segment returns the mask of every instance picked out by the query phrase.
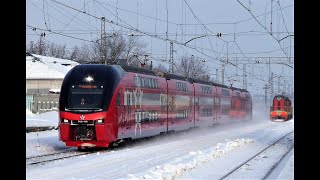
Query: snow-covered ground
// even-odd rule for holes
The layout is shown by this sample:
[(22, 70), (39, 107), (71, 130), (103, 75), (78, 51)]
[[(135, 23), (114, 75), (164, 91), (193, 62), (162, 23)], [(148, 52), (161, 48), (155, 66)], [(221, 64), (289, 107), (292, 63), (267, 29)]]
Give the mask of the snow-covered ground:
[(39, 114), (33, 114), (30, 110), (26, 110), (26, 127), (37, 127), (50, 126), (57, 127), (58, 125), (58, 112), (56, 111), (52, 111)]
[[(221, 124), (211, 128), (199, 129), (180, 133), (161, 136), (121, 148), (105, 152), (100, 152), (57, 161), (44, 165), (31, 167), (27, 166), (27, 179), (139, 179), (218, 179), (224, 174), (233, 168), (282, 136), (293, 130), (294, 119), (284, 122), (272, 122), (255, 112), (255, 119), (251, 121), (225, 124)], [(57, 152), (67, 149), (65, 145), (58, 140), (58, 130), (50, 130), (52, 131), (35, 132), (26, 134), (26, 157)], [(278, 166), (274, 173), (269, 176), (273, 179), (294, 179), (293, 175), (293, 149), (288, 155)], [(258, 177), (268, 165), (268, 160), (273, 156), (270, 154), (265, 158), (260, 158), (265, 162), (260, 162), (260, 166), (244, 169), (242, 169), (242, 176), (236, 177), (236, 179), (248, 179), (245, 173), (249, 173), (252, 180), (252, 174)], [(27, 123), (32, 118), (34, 123), (37, 120), (43, 120), (42, 123), (47, 122), (51, 125), (57, 123), (57, 112), (50, 112), (38, 115), (32, 115), (27, 113)], [(276, 154), (284, 149), (273, 150)], [(253, 168), (255, 172), (250, 172)]]

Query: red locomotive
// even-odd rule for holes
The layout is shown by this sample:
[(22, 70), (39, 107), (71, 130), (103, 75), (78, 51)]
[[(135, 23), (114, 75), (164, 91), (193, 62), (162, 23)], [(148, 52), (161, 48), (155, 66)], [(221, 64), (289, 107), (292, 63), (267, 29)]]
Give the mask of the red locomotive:
[(291, 101), (287, 96), (281, 95), (276, 95), (273, 99), (272, 105), (270, 108), (270, 119), (273, 120), (282, 120), (286, 121), (292, 118), (293, 117), (292, 110), (292, 105)]
[(60, 94), (59, 105), (59, 139), (67, 144), (65, 146), (72, 146), (80, 148), (93, 147), (107, 147), (111, 144), (128, 139), (134, 139), (193, 128), (210, 126), (220, 121), (224, 121), (228, 119), (251, 119), (252, 113), (252, 98), (248, 91), (240, 89), (201, 80), (188, 78), (171, 74), (160, 74), (150, 70), (116, 65), (86, 64), (88, 65), (77, 65), (68, 72), (63, 81)]

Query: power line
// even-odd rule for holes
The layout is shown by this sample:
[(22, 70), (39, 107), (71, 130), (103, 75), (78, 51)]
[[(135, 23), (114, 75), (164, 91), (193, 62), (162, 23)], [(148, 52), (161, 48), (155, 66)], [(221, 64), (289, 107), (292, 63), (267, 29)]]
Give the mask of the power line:
[[(127, 12), (137, 15), (148, 18), (164, 22), (176, 25), (177, 25), (179, 24), (171, 21), (160, 19), (159, 18), (146, 15), (139, 13), (124, 9), (118, 7), (117, 9)], [(104, 2), (98, 1), (101, 3), (111, 7), (115, 8), (117, 8), (113, 6)]]
[[(124, 25), (111, 21), (106, 18), (103, 20), (105, 21), (112, 24), (122, 27), (126, 29), (128, 29), (142, 34), (155, 38), (165, 41), (167, 41), (182, 45), (195, 50), (203, 54), (205, 54), (195, 48), (180, 42), (166, 38), (162, 38), (161, 36), (150, 34), (146, 32), (144, 32), (138, 29), (136, 29), (132, 27), (128, 27)], [(77, 11), (78, 11), (89, 16), (100, 20), (100, 18), (98, 17), (77, 9), (64, 4), (54, 0), (51, 1), (53, 1), (64, 6), (74, 10)], [(219, 61), (222, 61), (220, 60), (221, 59), (210, 57)], [(89, 41), (92, 42), (94, 41)]]
[[(96, 28), (90, 24), (89, 24), (86, 22), (80, 19), (74, 15), (70, 13), (61, 7), (60, 6), (56, 6), (65, 12), (66, 13), (70, 15), (71, 17), (72, 15), (73, 20), (75, 17), (78, 21), (79, 24), (79, 22), (84, 24), (85, 25), (92, 26), (90, 27)], [(64, 16), (62, 17), (68, 17), (67, 15), (63, 13), (55, 7), (50, 4), (47, 5), (51, 6), (49, 7), (53, 9), (62, 15)], [(67, 24), (63, 22), (62, 22), (54, 17), (53, 17), (48, 14), (48, 16), (49, 16), (55, 19), (59, 22), (67, 26), (69, 25)], [(40, 7), (39, 9), (41, 10)], [(74, 28), (77, 29), (79, 28)]]
[(245, 6), (238, 0), (236, 1), (247, 10), (253, 17), (258, 23), (261, 27), (265, 29), (269, 34), (270, 32), (270, 34), (278, 43), (285, 55), (288, 57), (287, 54), (282, 47), (278, 39), (273, 36), (272, 33), (267, 30), (266, 27), (264, 27), (261, 23), (257, 18), (258, 17), (255, 17), (253, 13), (250, 11), (252, 10), (250, 10)]
[(37, 30), (37, 29), (50, 32), (51, 33), (56, 34), (67, 37), (75, 39), (84, 41), (91, 42), (95, 43), (95, 42), (91, 40), (81, 39), (83, 38), (78, 38), (73, 36), (67, 35), (57, 32), (52, 31), (50, 30), (44, 29), (29, 25), (26, 25), (26, 26), (31, 28)]
[[(248, 21), (254, 19), (253, 17), (251, 18), (249, 18), (241, 20), (234, 22), (216, 22), (204, 23), (204, 25), (210, 25), (221, 24), (225, 24), (229, 25), (232, 24), (236, 24)], [(186, 23), (182, 23), (184, 24), (176, 24), (179, 25), (190, 26), (197, 25), (201, 25), (202, 27), (202, 24)], [(276, 11), (288, 8), (294, 5), (292, 4), (287, 6), (286, 6), (282, 8), (274, 10), (275, 11)], [(257, 15), (256, 17), (258, 17), (266, 15), (271, 13), (271, 11), (267, 11), (269, 12), (266, 12), (262, 14)]]
[[(192, 13), (194, 17), (204, 28), (204, 32), (206, 33), (210, 46), (213, 51), (214, 52), (213, 47), (209, 37), (208, 34), (207, 30), (211, 32), (213, 35), (214, 33), (212, 31), (203, 24), (193, 11), (192, 9), (186, 0), (183, 1), (185, 2)], [(217, 57), (215, 54), (216, 53), (212, 53), (216, 56)]]

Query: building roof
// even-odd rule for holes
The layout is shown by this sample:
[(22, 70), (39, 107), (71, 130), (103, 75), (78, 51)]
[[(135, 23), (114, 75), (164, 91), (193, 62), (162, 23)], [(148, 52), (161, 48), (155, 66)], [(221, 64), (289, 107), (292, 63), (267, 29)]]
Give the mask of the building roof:
[(67, 72), (73, 67), (79, 64), (77, 62), (65, 59), (62, 59), (50, 57), (27, 53), (26, 56), (26, 79), (63, 79)]

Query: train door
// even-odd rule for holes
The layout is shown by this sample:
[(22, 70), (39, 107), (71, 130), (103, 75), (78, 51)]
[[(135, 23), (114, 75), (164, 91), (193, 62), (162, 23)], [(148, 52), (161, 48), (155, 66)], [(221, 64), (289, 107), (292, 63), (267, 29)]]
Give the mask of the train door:
[(124, 106), (124, 101), (121, 99), (125, 99), (123, 97), (123, 90), (121, 87), (118, 92), (117, 98), (116, 100), (116, 104), (118, 111), (118, 115), (119, 119), (118, 120), (119, 124), (119, 128), (120, 128), (122, 132), (125, 127), (125, 123), (126, 119), (124, 115), (125, 115)]
[(132, 109), (131, 108), (133, 103), (132, 102), (133, 96), (132, 91), (129, 90), (131, 89), (125, 89), (124, 94), (123, 92), (124, 96), (124, 104), (122, 110), (123, 108), (123, 121), (125, 122), (125, 126), (127, 133), (129, 133), (131, 129), (132, 124), (131, 121), (131, 113)]
[(131, 106), (132, 102), (131, 104), (132, 97), (129, 89), (120, 88), (118, 92), (116, 103), (118, 111), (119, 123), (119, 137), (122, 138), (126, 138), (131, 136), (131, 124), (130, 120)]

